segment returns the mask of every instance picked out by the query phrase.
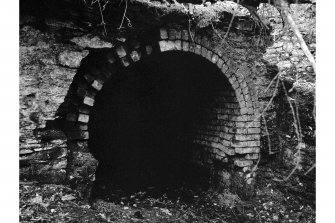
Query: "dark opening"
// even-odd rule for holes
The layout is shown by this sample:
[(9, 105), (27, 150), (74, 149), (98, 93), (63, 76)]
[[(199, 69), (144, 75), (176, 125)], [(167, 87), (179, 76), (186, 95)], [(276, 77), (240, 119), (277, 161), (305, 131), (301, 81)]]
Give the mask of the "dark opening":
[(188, 53), (174, 52), (168, 52), (142, 60), (130, 66), (113, 79), (105, 84), (101, 92), (97, 95), (95, 105), (91, 113), (89, 125), (90, 136), (89, 147), (91, 152), (99, 161), (96, 183), (100, 184), (117, 185), (126, 190), (137, 190), (153, 186), (158, 187), (177, 186), (182, 184), (197, 185), (207, 185), (209, 180), (209, 171), (196, 165), (192, 161), (192, 150), (190, 142), (194, 133), (194, 124), (206, 122), (206, 110), (213, 102), (218, 89), (228, 88), (222, 73), (216, 66), (199, 56)]

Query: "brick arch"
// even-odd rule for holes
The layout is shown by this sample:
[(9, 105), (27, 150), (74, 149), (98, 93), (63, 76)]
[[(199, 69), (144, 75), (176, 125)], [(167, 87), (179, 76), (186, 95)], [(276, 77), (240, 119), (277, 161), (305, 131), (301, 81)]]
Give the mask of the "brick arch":
[(239, 106), (239, 110), (238, 115), (228, 115), (229, 119), (234, 122), (230, 130), (233, 134), (228, 145), (223, 145), (217, 142), (211, 145), (217, 149), (226, 157), (232, 157), (233, 163), (237, 166), (242, 167), (251, 166), (258, 157), (260, 149), (260, 123), (258, 117), (258, 106), (257, 97), (248, 78), (249, 69), (244, 66), (238, 66), (232, 61), (224, 56), (224, 52), (213, 50), (206, 44), (207, 36), (198, 36), (191, 38), (187, 30), (166, 29), (162, 28), (158, 32), (153, 34), (149, 40), (140, 38), (126, 41), (110, 49), (104, 50), (100, 53), (98, 59), (91, 55), (93, 61), (82, 62), (82, 67), (87, 67), (87, 69), (79, 70), (69, 90), (67, 97), (68, 108), (63, 117), (70, 124), (66, 131), (69, 141), (88, 141), (89, 137), (89, 133), (88, 124), (90, 116), (90, 110), (94, 105), (95, 97), (103, 87), (105, 82), (119, 72), (119, 70), (139, 61), (143, 58), (168, 51), (178, 51), (189, 52), (204, 57), (220, 69), (229, 82), (233, 89)]

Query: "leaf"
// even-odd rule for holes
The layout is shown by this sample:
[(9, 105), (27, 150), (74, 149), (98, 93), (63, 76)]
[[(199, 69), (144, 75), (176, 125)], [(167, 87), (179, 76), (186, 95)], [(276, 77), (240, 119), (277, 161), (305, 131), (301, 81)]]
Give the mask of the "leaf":
[(29, 200), (29, 202), (33, 203), (40, 204), (44, 201), (43, 200), (42, 196), (38, 195), (36, 197)]
[(76, 199), (76, 197), (72, 196), (74, 195), (68, 194), (63, 196), (62, 196), (61, 200), (64, 201), (70, 201)]

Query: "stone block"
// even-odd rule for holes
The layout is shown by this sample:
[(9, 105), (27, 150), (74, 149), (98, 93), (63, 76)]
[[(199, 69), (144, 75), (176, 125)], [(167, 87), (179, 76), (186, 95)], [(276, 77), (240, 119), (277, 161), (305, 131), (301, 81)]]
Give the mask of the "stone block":
[(127, 54), (125, 49), (124, 46), (119, 46), (115, 48), (116, 54), (117, 54), (119, 58), (125, 57)]

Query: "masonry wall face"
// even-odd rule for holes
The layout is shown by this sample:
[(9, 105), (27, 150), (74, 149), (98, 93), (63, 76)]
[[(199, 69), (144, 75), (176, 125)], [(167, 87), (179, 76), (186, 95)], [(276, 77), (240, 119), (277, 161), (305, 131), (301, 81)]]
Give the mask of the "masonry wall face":
[[(218, 90), (218, 96), (208, 109), (208, 115), (206, 123), (195, 123), (193, 138), (182, 137), (195, 145), (194, 160), (210, 167), (215, 162), (222, 163), (223, 168), (214, 171), (230, 186), (234, 176), (244, 178), (248, 185), (252, 185), (253, 181), (252, 167), (259, 157), (260, 149), (260, 108), (259, 99), (265, 87), (261, 85), (255, 86), (253, 80), (265, 78), (266, 67), (262, 60), (262, 51), (253, 49), (253, 44), (258, 40), (253, 37), (232, 32), (226, 42), (215, 36), (211, 30), (204, 30), (198, 33), (190, 33), (187, 29), (177, 28), (172, 26), (172, 28), (162, 28), (153, 32), (139, 33), (135, 39), (127, 39), (114, 46), (91, 52), (82, 61), (78, 70), (70, 69), (71, 75), (66, 75), (67, 80), (63, 79), (60, 87), (62, 93), (54, 97), (48, 93), (55, 87), (36, 90), (48, 95), (53, 100), (59, 96), (58, 103), (50, 113), (51, 118), (42, 120), (44, 124), (27, 127), (23, 126), (24, 120), (35, 121), (30, 115), (22, 114), (21, 131), (27, 132), (36, 131), (29, 138), (33, 141), (25, 140), (20, 148), (21, 161), (26, 160), (26, 169), (21, 176), (31, 178), (38, 178), (44, 181), (67, 182), (84, 191), (89, 187), (94, 179), (95, 168), (98, 164), (89, 151), (88, 142), (90, 135), (88, 124), (90, 120), (90, 111), (94, 107), (96, 95), (103, 89), (105, 82), (116, 75), (120, 70), (125, 69), (131, 64), (138, 62), (143, 58), (157, 55), (170, 51), (189, 52), (208, 60), (218, 68), (229, 83), (230, 89)], [(34, 157), (29, 160), (29, 156), (38, 156), (38, 149), (46, 140), (51, 148), (50, 151), (56, 151), (51, 155), (43, 155), (37, 163)], [(22, 102), (31, 96), (33, 103), (42, 101), (33, 94), (21, 90)], [(50, 167), (54, 172), (55, 177), (48, 177)], [(78, 54), (84, 52), (83, 47), (77, 47)], [(27, 87), (27, 82), (23, 82), (22, 89)], [(44, 171), (46, 163), (49, 171)], [(246, 187), (241, 184), (235, 187)], [(45, 151), (43, 154), (52, 154)], [(75, 64), (69, 66), (79, 67)], [(48, 79), (41, 77), (43, 81)], [(23, 104), (21, 108), (25, 108)]]

